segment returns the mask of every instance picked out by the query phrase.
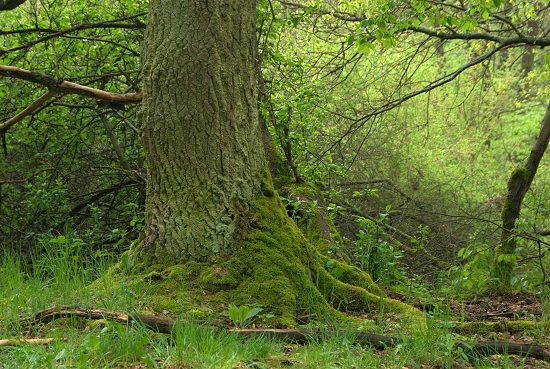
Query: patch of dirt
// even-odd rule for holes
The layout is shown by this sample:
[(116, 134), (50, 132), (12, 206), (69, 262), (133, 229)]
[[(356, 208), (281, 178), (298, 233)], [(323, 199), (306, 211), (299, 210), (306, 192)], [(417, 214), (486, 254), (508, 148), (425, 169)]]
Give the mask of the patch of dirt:
[(480, 297), (475, 297), (468, 301), (459, 302), (455, 301), (450, 302), (449, 306), (453, 314), (457, 316), (463, 316), (466, 321), (496, 321), (504, 319), (510, 320), (527, 318), (532, 317), (540, 318), (542, 314), (542, 306), (540, 296), (527, 293), (518, 293), (516, 294), (493, 294)]
[[(527, 293), (509, 293), (507, 294), (493, 294), (475, 297), (469, 300), (461, 301), (451, 301), (447, 303), (452, 316), (462, 318), (468, 322), (483, 321), (516, 320), (524, 319), (529, 320), (541, 320), (544, 309), (540, 296)], [(512, 355), (505, 357), (501, 355), (494, 355), (480, 360), (480, 362), (495, 368), (504, 367), (520, 367), (525, 369), (544, 368), (550, 368), (550, 364), (533, 358), (523, 358)], [(475, 334), (471, 338), (475, 341), (479, 342), (496, 340), (523, 343), (534, 343), (545, 344), (548, 340), (543, 332), (541, 337), (532, 337), (524, 335), (515, 335), (508, 333), (499, 333), (488, 332)], [(421, 299), (411, 298), (392, 291), (386, 291), (390, 297), (410, 304), (424, 311), (429, 311), (435, 306)], [(467, 363), (457, 364), (456, 368), (468, 369), (477, 367)], [(550, 350), (546, 351), (550, 354)]]
[[(449, 307), (453, 316), (462, 318), (466, 321), (486, 321), (513, 320), (531, 318), (540, 319), (542, 315), (543, 309), (540, 296), (528, 293), (510, 293), (506, 294), (492, 294), (478, 297), (474, 297), (470, 300), (460, 301), (453, 300), (446, 303)], [(425, 300), (404, 295), (390, 290), (385, 292), (393, 299), (396, 299), (412, 305), (421, 310), (429, 312), (436, 308), (434, 304)]]

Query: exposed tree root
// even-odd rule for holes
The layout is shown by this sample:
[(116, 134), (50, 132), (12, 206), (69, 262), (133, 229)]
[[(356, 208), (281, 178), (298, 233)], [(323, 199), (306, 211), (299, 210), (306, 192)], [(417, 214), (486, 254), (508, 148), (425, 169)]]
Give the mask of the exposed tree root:
[[(89, 319), (103, 319), (126, 324), (137, 323), (162, 333), (171, 333), (175, 321), (169, 318), (138, 314), (128, 314), (96, 308), (60, 306), (39, 311), (32, 318), (22, 319), (22, 323), (28, 326), (41, 323), (47, 323), (62, 317), (75, 317)], [(524, 344), (501, 341), (494, 341), (470, 344), (466, 343), (457, 343), (454, 347), (456, 351), (464, 353), (468, 359), (472, 360), (476, 358), (498, 354), (517, 355), (523, 357), (530, 357), (550, 363), (550, 356), (545, 351), (545, 345)], [(234, 333), (248, 337), (253, 336), (261, 336), (296, 343), (305, 344), (314, 339), (322, 339), (336, 334), (332, 332), (321, 332), (309, 330), (271, 329), (233, 329)], [(377, 349), (383, 349), (394, 346), (404, 341), (400, 339), (388, 336), (359, 332), (353, 332), (352, 337), (356, 343), (372, 346)], [(0, 342), (18, 342), (18, 340), (4, 340)], [(37, 340), (25, 340), (31, 342)]]

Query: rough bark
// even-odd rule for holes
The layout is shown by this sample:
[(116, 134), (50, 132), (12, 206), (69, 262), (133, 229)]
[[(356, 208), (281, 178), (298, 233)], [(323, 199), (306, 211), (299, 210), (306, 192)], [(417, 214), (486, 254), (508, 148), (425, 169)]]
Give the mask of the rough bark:
[(542, 121), (537, 139), (529, 156), (524, 167), (514, 170), (508, 182), (508, 193), (501, 213), (502, 225), (501, 240), (495, 251), (495, 259), (492, 270), (492, 274), (498, 281), (497, 288), (506, 288), (510, 286), (514, 267), (515, 253), (517, 241), (514, 232), (516, 221), (519, 219), (522, 202), (531, 184), (538, 169), (541, 160), (548, 146), (550, 138), (550, 104)]
[(217, 256), (230, 256), (241, 216), (247, 213), (253, 195), (261, 192), (262, 175), (266, 172), (258, 121), (255, 70), (255, 0), (218, 0), (205, 2), (200, 0), (155, 0), (150, 2), (149, 21), (144, 44), (143, 141), (148, 163), (148, 182), (146, 208), (146, 231), (142, 248), (160, 262), (171, 264), (190, 260), (201, 261), (213, 261)]

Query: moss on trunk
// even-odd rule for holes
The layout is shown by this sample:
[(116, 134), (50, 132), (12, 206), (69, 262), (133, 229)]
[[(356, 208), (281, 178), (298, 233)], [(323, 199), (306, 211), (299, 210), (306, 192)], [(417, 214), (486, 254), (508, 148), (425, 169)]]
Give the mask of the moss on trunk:
[[(190, 261), (179, 265), (159, 264), (151, 266), (141, 263), (134, 281), (147, 281), (146, 291), (147, 307), (159, 312), (163, 312), (195, 319), (220, 318), (229, 305), (261, 305), (266, 313), (271, 313), (275, 316), (268, 323), (281, 323), (288, 326), (295, 326), (297, 316), (312, 315), (322, 321), (338, 319), (342, 317), (338, 311), (376, 312), (381, 310), (397, 313), (405, 320), (416, 326), (424, 324), (424, 319), (420, 311), (406, 304), (386, 297), (367, 273), (343, 261), (332, 259), (323, 245), (318, 249), (305, 236), (292, 219), (287, 216), (286, 209), (274, 189), (268, 188), (273, 192), (268, 191), (255, 197), (247, 224), (243, 224), (241, 239), (236, 247), (237, 254), (227, 259), (219, 258), (212, 263)], [(142, 255), (134, 250), (133, 254), (136, 260), (143, 260)], [(340, 273), (332, 273), (337, 268)]]

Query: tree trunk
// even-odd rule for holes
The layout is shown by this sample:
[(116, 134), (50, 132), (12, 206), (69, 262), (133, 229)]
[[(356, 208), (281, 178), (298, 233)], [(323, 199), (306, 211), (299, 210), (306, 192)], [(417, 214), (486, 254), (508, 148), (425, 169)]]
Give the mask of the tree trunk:
[(497, 289), (505, 289), (510, 287), (513, 270), (515, 263), (515, 253), (517, 241), (514, 232), (515, 227), (520, 215), (521, 204), (534, 178), (541, 160), (548, 146), (550, 138), (550, 104), (542, 121), (537, 139), (524, 167), (514, 170), (508, 182), (508, 192), (501, 215), (502, 223), (501, 243), (495, 248), (495, 258), (492, 269), (492, 274), (498, 281)]
[(218, 0), (214, 1), (192, 0), (152, 0), (150, 4), (149, 20), (144, 45), (144, 90), (142, 116), (143, 142), (148, 164), (148, 177), (145, 238), (142, 247), (159, 262), (212, 261), (215, 257), (232, 254), (231, 246), (236, 235), (240, 219), (248, 210), (252, 196), (261, 191), (261, 179), (265, 169), (265, 162), (258, 122), (255, 69), (255, 0)]
[[(256, 1), (250, 0), (150, 0), (148, 26), (144, 44), (142, 130), (148, 169), (145, 234), (134, 250), (150, 281), (148, 295), (153, 309), (181, 313), (210, 314), (227, 308), (227, 304), (260, 304), (276, 315), (279, 322), (294, 324), (296, 316), (334, 314), (332, 307), (344, 309), (395, 311), (420, 323), (424, 321), (419, 311), (403, 303), (386, 298), (365, 272), (335, 260), (330, 261), (326, 253), (312, 245), (286, 213), (284, 206), (274, 192), (264, 153), (257, 109), (255, 42)], [(313, 186), (304, 183), (299, 190), (310, 192), (312, 199), (319, 195)], [(120, 264), (128, 265), (128, 255)], [(320, 210), (313, 202), (312, 212)]]

